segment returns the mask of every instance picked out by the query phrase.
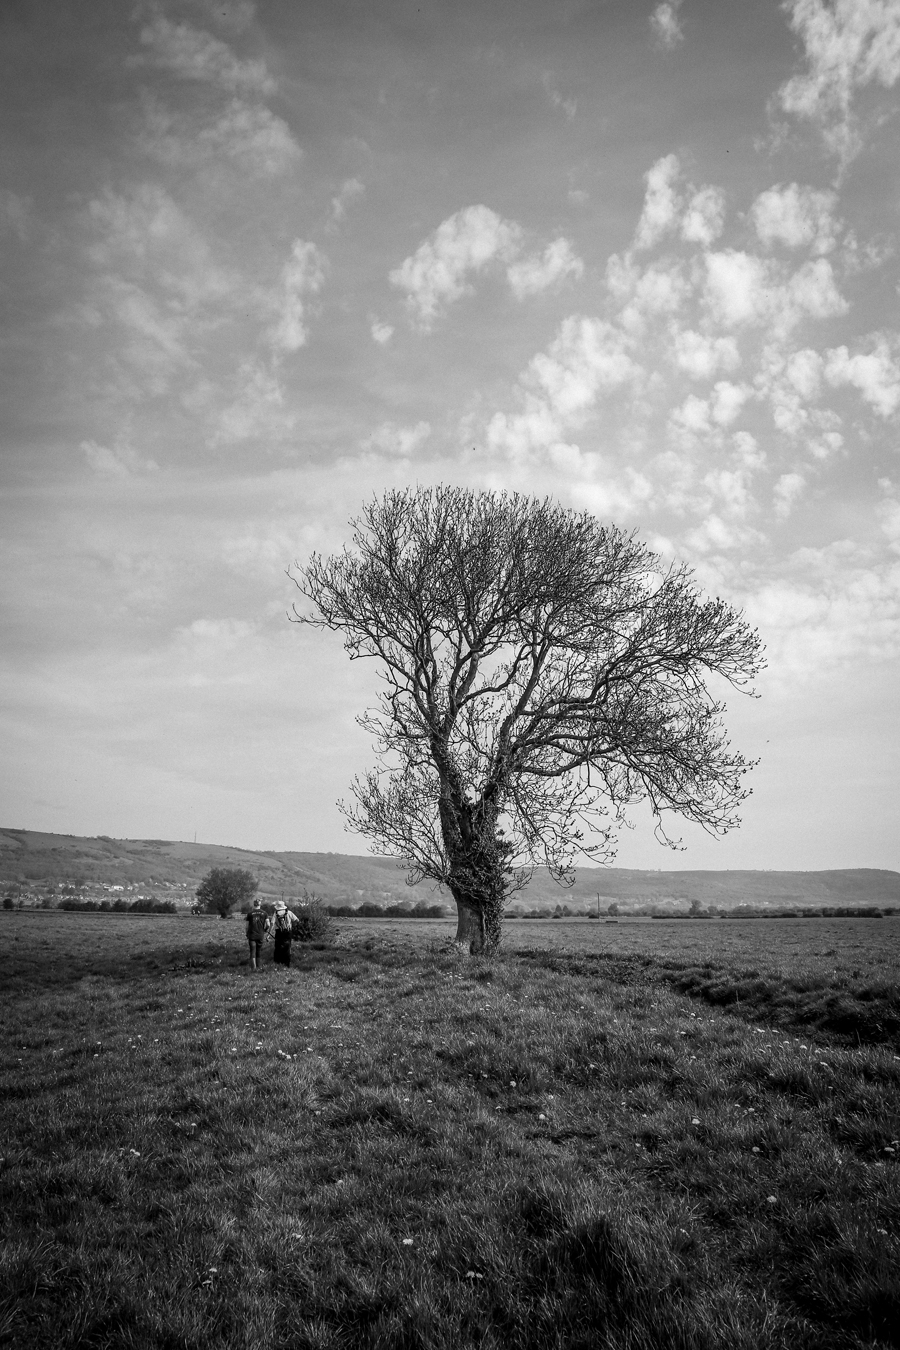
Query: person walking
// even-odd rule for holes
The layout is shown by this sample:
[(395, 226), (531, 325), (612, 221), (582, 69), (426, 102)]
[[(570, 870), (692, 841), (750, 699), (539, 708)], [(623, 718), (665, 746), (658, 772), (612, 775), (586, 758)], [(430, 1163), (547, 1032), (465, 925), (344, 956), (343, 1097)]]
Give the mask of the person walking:
[(249, 948), (251, 970), (256, 970), (260, 968), (262, 946), (266, 939), (271, 925), (271, 921), (263, 909), (260, 897), (255, 897), (252, 908), (246, 915), (246, 929)]
[(281, 965), (290, 966), (291, 954), (291, 943), (295, 926), (299, 924), (299, 919), (293, 912), (289, 910), (283, 900), (275, 902), (275, 912), (271, 926), (271, 932), (274, 939), (274, 962)]

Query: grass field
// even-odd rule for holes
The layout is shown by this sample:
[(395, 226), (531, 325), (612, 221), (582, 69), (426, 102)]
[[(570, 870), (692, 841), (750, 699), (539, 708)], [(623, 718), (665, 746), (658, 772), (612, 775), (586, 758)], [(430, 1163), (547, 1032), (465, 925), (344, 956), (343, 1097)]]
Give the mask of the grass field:
[(3, 1015), (0, 1338), (11, 1347), (403, 1347), (533, 1347), (838, 1350), (900, 1345), (900, 1116), (900, 1051), (896, 1043), (898, 922), (893, 920), (658, 922), (521, 921), (508, 924), (505, 953), (494, 961), (461, 962), (448, 948), (449, 925), (437, 922), (348, 921), (332, 947), (296, 948), (293, 968), (247, 972), (238, 922), (24, 912), (0, 915), (0, 1007)]

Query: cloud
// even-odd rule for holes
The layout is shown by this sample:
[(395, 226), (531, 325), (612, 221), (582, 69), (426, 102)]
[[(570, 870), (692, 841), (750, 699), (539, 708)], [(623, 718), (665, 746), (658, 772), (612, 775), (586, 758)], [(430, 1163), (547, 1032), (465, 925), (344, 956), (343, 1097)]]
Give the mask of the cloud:
[(680, 164), (676, 155), (670, 154), (657, 161), (645, 175), (646, 189), (644, 204), (635, 234), (634, 248), (640, 250), (651, 248), (669, 231), (675, 228), (680, 211), (681, 199), (674, 185), (680, 174)]
[(771, 271), (763, 260), (745, 252), (730, 249), (706, 255), (706, 297), (709, 307), (716, 319), (727, 326), (735, 326), (751, 322), (762, 317), (767, 309), (772, 288)]
[(256, 173), (272, 176), (286, 171), (296, 165), (303, 153), (285, 122), (262, 104), (254, 104), (235, 97), (217, 117), (198, 126), (196, 117), (171, 111), (152, 95), (142, 91), (143, 123), (137, 142), (146, 153), (168, 166), (194, 166), (224, 157), (236, 162), (244, 173)]
[(141, 30), (140, 40), (150, 50), (147, 60), (181, 78), (210, 84), (236, 94), (272, 95), (278, 87), (262, 59), (242, 59), (236, 56), (228, 45), (210, 34), (183, 23), (174, 23), (158, 12)]
[(856, 90), (874, 84), (891, 89), (900, 77), (900, 6), (893, 0), (806, 0), (784, 0), (790, 24), (803, 43), (807, 69), (792, 76), (778, 91), (775, 104), (787, 113), (817, 123), (830, 151), (847, 164), (862, 148), (862, 136), (852, 108)]
[(429, 423), (423, 420), (411, 427), (402, 427), (390, 422), (384, 423), (362, 442), (363, 449), (399, 458), (409, 458), (423, 445), (430, 435), (431, 427)]
[(675, 314), (683, 305), (690, 291), (690, 284), (680, 262), (663, 261), (649, 266), (641, 273), (635, 270), (622, 279), (620, 299), (628, 298), (621, 312), (620, 320), (624, 328), (636, 335), (643, 334), (649, 322), (656, 326), (660, 316)]
[(374, 341), (380, 345), (384, 345), (389, 342), (395, 331), (393, 326), (385, 322), (380, 321), (372, 318), (370, 326), (371, 335)]
[(562, 110), (569, 121), (573, 121), (577, 113), (577, 101), (573, 98), (566, 98), (556, 89), (552, 73), (544, 72), (542, 76), (542, 83), (549, 102), (554, 109)]
[(884, 494), (884, 498), (877, 508), (877, 515), (882, 533), (887, 541), (888, 547), (891, 552), (900, 554), (900, 503), (894, 495), (893, 485), (889, 479), (883, 479), (878, 482)]
[(735, 370), (741, 361), (736, 341), (733, 336), (717, 336), (701, 333), (691, 329), (677, 330), (673, 331), (672, 356), (677, 367), (696, 380), (707, 380), (720, 371)]
[(649, 22), (655, 38), (659, 45), (667, 50), (671, 50), (683, 40), (684, 34), (678, 11), (681, 6), (681, 0), (663, 0), (651, 13)]
[(773, 495), (773, 503), (776, 516), (780, 519), (786, 519), (791, 513), (794, 505), (802, 493), (806, 485), (806, 481), (802, 474), (795, 472), (790, 472), (780, 476), (775, 485)]
[(688, 242), (695, 242), (707, 247), (717, 239), (721, 233), (724, 225), (725, 201), (724, 195), (719, 189), (708, 186), (696, 192), (690, 200), (681, 222), (681, 237)]
[(865, 401), (883, 418), (891, 417), (900, 406), (900, 339), (895, 335), (888, 336), (880, 335), (875, 338), (869, 351), (856, 351), (853, 355), (845, 345), (829, 350), (826, 354), (825, 376), (831, 386), (850, 385), (856, 387)]
[(219, 414), (216, 427), (211, 439), (214, 445), (233, 444), (253, 439), (269, 443), (280, 441), (292, 433), (297, 421), (296, 415), (285, 407), (284, 391), (276, 374), (254, 357), (242, 362), (238, 372), (238, 391), (236, 399)]
[(252, 105), (235, 98), (224, 113), (211, 125), (202, 129), (199, 134), (200, 142), (262, 172), (272, 175), (285, 171), (300, 159), (302, 152), (286, 123), (263, 105)]
[(790, 248), (808, 247), (818, 254), (828, 253), (834, 246), (838, 227), (833, 214), (837, 198), (835, 192), (819, 191), (793, 183), (783, 186), (777, 185), (758, 196), (751, 207), (750, 215), (758, 236), (763, 244), (780, 243)]
[(362, 182), (356, 178), (351, 178), (344, 181), (339, 191), (331, 200), (333, 223), (339, 223), (345, 218), (349, 205), (364, 194), (365, 188)]
[(140, 457), (132, 448), (124, 446), (111, 449), (91, 440), (81, 442), (80, 447), (91, 469), (99, 476), (112, 479), (128, 479), (157, 471), (159, 466), (154, 460)]
[(0, 235), (9, 230), (24, 244), (29, 239), (33, 210), (31, 197), (21, 195), (8, 189), (0, 189)]
[(566, 429), (581, 422), (593, 409), (600, 398), (637, 379), (642, 373), (627, 350), (627, 337), (605, 320), (573, 316), (564, 321), (549, 349), (534, 356), (518, 382), (524, 411), (515, 414), (495, 413), (486, 432), (489, 449), (517, 459), (560, 442)]
[(107, 191), (89, 202), (85, 218), (89, 235), (82, 321), (94, 327), (105, 322), (119, 327), (114, 344), (108, 348), (108, 362), (129, 398), (147, 392), (157, 395), (167, 392), (175, 375), (195, 367), (200, 346), (218, 325), (248, 301), (248, 290), (239, 277), (219, 266), (202, 234), (166, 192), (154, 184), (142, 184), (127, 195)]
[(429, 238), (390, 275), (390, 283), (407, 292), (407, 304), (418, 325), (426, 330), (432, 327), (442, 310), (469, 292), (468, 277), (496, 259), (504, 261), (515, 256), (521, 246), (522, 230), (515, 222), (507, 221), (483, 204), (462, 209), (443, 221)]
[(583, 275), (584, 265), (581, 259), (575, 254), (569, 241), (562, 236), (548, 244), (542, 256), (526, 258), (509, 266), (507, 270), (507, 278), (514, 295), (520, 300), (537, 294), (569, 278), (577, 278)]
[(768, 321), (776, 332), (785, 334), (804, 317), (825, 318), (845, 313), (849, 306), (837, 289), (831, 264), (824, 258), (809, 260), (790, 276), (772, 262), (742, 251), (728, 249), (705, 255), (705, 300), (713, 317), (728, 328)]
[(304, 322), (308, 296), (316, 294), (324, 284), (328, 268), (327, 260), (314, 243), (297, 239), (293, 244), (290, 258), (282, 270), (280, 295), (278, 305), (280, 311), (278, 321), (270, 331), (270, 343), (277, 353), (293, 353), (307, 342), (308, 330)]
[(159, 185), (144, 183), (127, 195), (107, 191), (88, 204), (88, 218), (95, 237), (89, 248), (89, 256), (96, 267), (156, 285), (178, 301), (178, 310), (183, 313), (208, 301), (224, 298), (234, 290), (235, 278), (216, 264), (204, 237), (170, 196)]
[(752, 588), (743, 604), (748, 621), (759, 628), (768, 648), (769, 665), (774, 677), (794, 683), (799, 679), (809, 679), (852, 662), (894, 659), (900, 652), (900, 560), (882, 561), (868, 548), (843, 539), (822, 548), (800, 548), (781, 563), (779, 578)]

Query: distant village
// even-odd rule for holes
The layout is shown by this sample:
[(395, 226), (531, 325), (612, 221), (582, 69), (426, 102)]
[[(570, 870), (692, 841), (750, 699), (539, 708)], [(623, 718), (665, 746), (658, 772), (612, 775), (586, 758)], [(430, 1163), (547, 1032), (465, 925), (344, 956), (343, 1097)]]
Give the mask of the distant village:
[(39, 880), (7, 881), (3, 884), (3, 909), (96, 909), (100, 911), (124, 911), (174, 913), (194, 906), (194, 887), (189, 883), (151, 879), (138, 883), (112, 883), (96, 881), (43, 881)]
[[(25, 879), (1, 881), (3, 910), (25, 909), (181, 915), (196, 910), (196, 883), (149, 878), (139, 882), (116, 882)], [(679, 897), (662, 897), (649, 902), (602, 899), (598, 895), (596, 904), (562, 903), (534, 906), (512, 903), (506, 912), (507, 919), (542, 919), (583, 918), (613, 922), (622, 919), (670, 919), (844, 917), (888, 917), (900, 914), (900, 905), (794, 905), (764, 901), (751, 904), (705, 905)], [(331, 916), (353, 918), (450, 918), (454, 910), (449, 903), (406, 902), (382, 903), (356, 898), (354, 903), (326, 903), (322, 906)], [(303, 903), (303, 897), (259, 890), (265, 904), (282, 896), (293, 903)]]

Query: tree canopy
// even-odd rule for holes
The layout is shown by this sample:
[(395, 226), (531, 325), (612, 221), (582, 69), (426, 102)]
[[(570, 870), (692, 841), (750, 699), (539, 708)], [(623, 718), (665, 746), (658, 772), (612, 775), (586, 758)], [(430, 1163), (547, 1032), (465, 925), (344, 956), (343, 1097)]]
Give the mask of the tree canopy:
[(219, 914), (223, 918), (228, 916), (234, 908), (246, 905), (252, 900), (259, 884), (250, 872), (244, 869), (213, 868), (205, 876), (196, 890), (197, 901), (207, 912)]
[(459, 939), (474, 948), (499, 940), (503, 900), (536, 864), (565, 879), (577, 854), (608, 861), (629, 806), (648, 801), (662, 842), (674, 844), (664, 821), (673, 813), (717, 835), (736, 827), (749, 762), (731, 749), (722, 722), (723, 705), (707, 688), (711, 675), (747, 692), (762, 663), (760, 637), (724, 599), (703, 597), (687, 566), (666, 566), (633, 534), (545, 499), (440, 486), (389, 491), (366, 504), (342, 553), (295, 564), (288, 574), (316, 608), (292, 617), (342, 633), (350, 659), (376, 658), (382, 685), (376, 704), (358, 719), (375, 737), (377, 766), (354, 781), (345, 816), (379, 851), (408, 861), (413, 879), (429, 878), (448, 886), (458, 905)]

